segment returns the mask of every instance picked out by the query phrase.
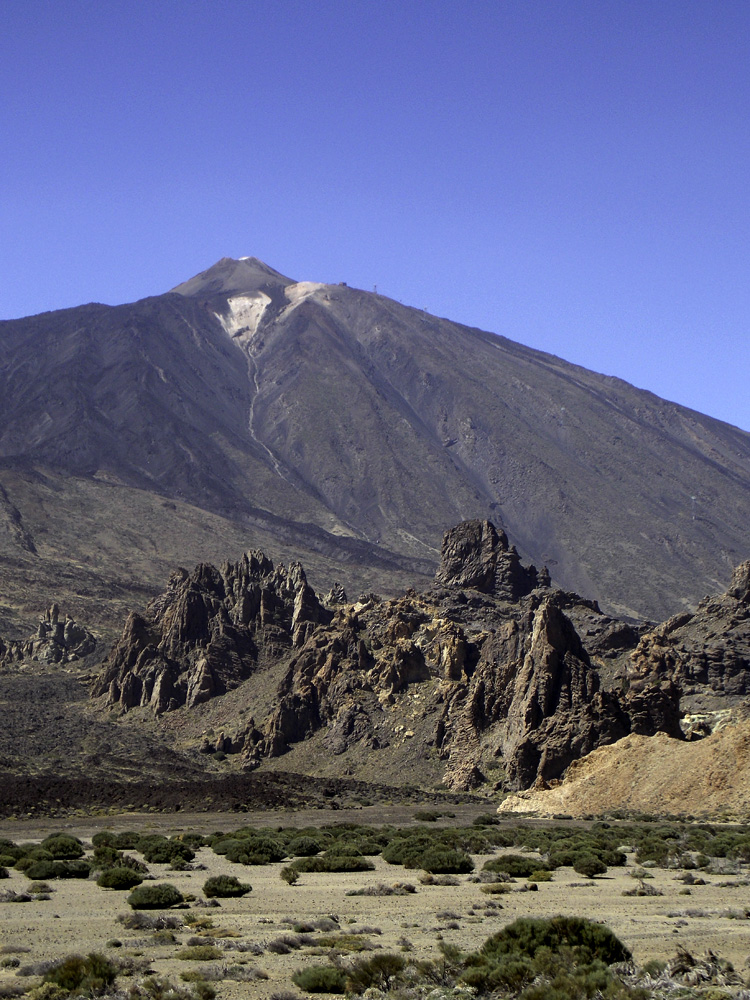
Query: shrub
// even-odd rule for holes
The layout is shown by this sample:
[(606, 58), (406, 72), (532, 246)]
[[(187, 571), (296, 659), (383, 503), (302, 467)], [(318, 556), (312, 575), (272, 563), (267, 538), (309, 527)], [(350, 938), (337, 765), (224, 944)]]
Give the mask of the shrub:
[(91, 841), (94, 848), (103, 847), (105, 846), (115, 848), (116, 834), (112, 830), (103, 830), (96, 833), (91, 837)]
[(532, 957), (543, 947), (557, 952), (562, 947), (571, 948), (577, 962), (589, 962), (597, 959), (608, 965), (618, 962), (627, 961), (630, 957), (630, 952), (606, 926), (580, 917), (557, 916), (552, 918), (519, 918), (488, 939), (480, 950), (487, 957), (497, 957), (514, 953)]
[(203, 889), (204, 895), (208, 897), (220, 897), (225, 898), (242, 896), (250, 892), (252, 888), (248, 883), (240, 883), (236, 876), (220, 875), (208, 879), (204, 884)]
[(589, 878), (606, 873), (607, 869), (607, 865), (601, 860), (593, 855), (582, 853), (576, 859), (573, 867), (576, 872)]
[(434, 847), (425, 852), (420, 859), (420, 867), (425, 871), (432, 874), (463, 874), (473, 871), (474, 864), (471, 858), (463, 852), (446, 848)]
[(487, 861), (481, 870), (496, 873), (504, 873), (512, 877), (528, 877), (533, 873), (548, 868), (545, 864), (536, 857), (516, 854), (505, 854)]
[(25, 868), (25, 874), (29, 879), (43, 881), (41, 880), (68, 878), (87, 878), (91, 870), (89, 863), (83, 860), (55, 861), (37, 861)]
[(143, 882), (143, 876), (129, 868), (125, 867), (113, 867), (104, 871), (97, 880), (97, 883), (100, 887), (118, 890), (127, 890), (139, 885)]
[(165, 909), (183, 902), (184, 898), (181, 892), (168, 882), (154, 885), (142, 885), (134, 889), (127, 900), (132, 909)]
[(10, 878), (9, 877), (9, 872), (7, 868), (3, 866), (0, 866), (0, 879)]
[(606, 927), (578, 917), (556, 917), (549, 919), (520, 918), (488, 939), (479, 951), (467, 957), (461, 978), (464, 983), (483, 993), (499, 991), (517, 993), (522, 990), (523, 1000), (576, 1000), (588, 997), (623, 995), (606, 966), (630, 958), (628, 950)]
[(545, 869), (537, 869), (528, 876), (529, 881), (537, 882), (548, 882), (553, 880), (552, 872)]
[(415, 811), (414, 816), (414, 820), (421, 822), (436, 822), (443, 814), (441, 811), (437, 810), (424, 809)]
[(91, 995), (102, 990), (114, 982), (117, 972), (116, 967), (102, 955), (97, 953), (90, 953), (86, 959), (80, 956), (70, 956), (57, 964), (44, 975), (44, 981), (53, 984), (66, 991), (72, 993)]
[(484, 813), (476, 817), (473, 821), (473, 826), (491, 826), (498, 825), (500, 821), (498, 816), (494, 814)]
[(374, 870), (374, 864), (362, 856), (342, 855), (327, 855), (322, 856), (305, 857), (296, 859), (289, 868), (298, 872), (350, 872)]
[(138, 842), (141, 838), (139, 834), (133, 831), (124, 831), (115, 835), (113, 846), (119, 850), (132, 850), (137, 849)]
[(392, 979), (402, 972), (406, 966), (406, 961), (401, 955), (382, 952), (368, 958), (361, 958), (355, 961), (348, 971), (346, 979), (346, 986), (349, 991), (360, 994), (369, 988), (387, 991)]
[(291, 866), (284, 866), (280, 872), (280, 877), (286, 882), (291, 885), (293, 885), (299, 880), (299, 871)]
[(230, 862), (248, 865), (263, 865), (283, 860), (287, 855), (286, 847), (278, 840), (253, 830), (237, 831), (232, 836), (222, 835), (211, 839), (211, 846), (215, 853), (225, 855)]
[(182, 919), (176, 915), (164, 915), (152, 916), (139, 912), (128, 912), (117, 916), (117, 922), (120, 923), (128, 929), (139, 930), (179, 929), (184, 925)]
[(43, 840), (40, 846), (47, 851), (52, 858), (56, 860), (72, 860), (82, 857), (85, 852), (81, 842), (76, 838), (69, 835), (57, 834), (59, 835), (52, 835)]
[(184, 960), (197, 961), (209, 961), (221, 958), (223, 954), (221, 950), (213, 945), (209, 944), (200, 944), (198, 945), (190, 946), (182, 949), (175, 954), (175, 958)]
[(191, 862), (195, 856), (194, 851), (184, 842), (158, 837), (160, 838), (149, 838), (148, 842), (139, 842), (139, 849), (148, 863), (175, 864), (175, 862)]
[(146, 875), (149, 870), (146, 864), (111, 847), (105, 846), (101, 846), (94, 849), (93, 860), (93, 870), (104, 870), (115, 867), (120, 868), (128, 868), (134, 871)]
[(301, 989), (313, 993), (334, 993), (341, 994), (346, 991), (346, 976), (342, 970), (334, 966), (316, 966), (296, 971), (292, 977), (293, 982)]
[(292, 840), (288, 846), (288, 855), (292, 857), (312, 856), (320, 852), (322, 847), (318, 840), (308, 836), (301, 836)]

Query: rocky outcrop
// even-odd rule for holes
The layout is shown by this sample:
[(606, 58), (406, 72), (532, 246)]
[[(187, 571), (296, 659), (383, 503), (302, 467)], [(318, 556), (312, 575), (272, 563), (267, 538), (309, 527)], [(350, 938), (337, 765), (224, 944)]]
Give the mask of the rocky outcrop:
[(18, 665), (26, 661), (34, 661), (50, 664), (67, 664), (82, 659), (95, 651), (97, 642), (92, 632), (80, 625), (70, 616), (61, 617), (59, 607), (55, 602), (40, 619), (35, 634), (22, 641), (5, 643), (0, 640), (0, 665)]
[(675, 616), (643, 635), (632, 656), (631, 676), (635, 679), (652, 679), (672, 681), (687, 695), (703, 689), (727, 696), (746, 696), (750, 694), (750, 560), (735, 568), (729, 588), (724, 594), (705, 598), (693, 614), (687, 613)]
[(463, 522), (447, 532), (443, 539), (440, 564), (435, 579), (438, 585), (475, 590), (512, 601), (526, 595), (538, 586), (549, 586), (550, 580), (546, 566), (539, 574), (535, 567), (523, 567), (515, 547), (510, 544), (504, 531), (498, 530), (491, 521), (472, 520)]
[(444, 780), (453, 788), (470, 788), (485, 781), (485, 764), (497, 764), (503, 769), (502, 787), (519, 788), (558, 778), (569, 764), (596, 747), (631, 733), (666, 732), (680, 739), (678, 691), (671, 683), (645, 683), (626, 694), (602, 690), (598, 671), (564, 608), (577, 611), (604, 652), (618, 649), (617, 636), (632, 646), (638, 635), (622, 622), (623, 632), (593, 604), (551, 588), (548, 579), (522, 566), (516, 552), (490, 522), (474, 521), (457, 527), (447, 534), (434, 590), (385, 603), (367, 594), (356, 605), (340, 610), (329, 625), (314, 630), (304, 647), (292, 657), (278, 692), (278, 705), (267, 721), (264, 737), (246, 754), (276, 756), (322, 729), (327, 750), (339, 756), (357, 744), (379, 750), (383, 716), (419, 699), (422, 719), (434, 718), (426, 744), (436, 748), (445, 764)]
[(253, 550), (236, 563), (227, 563), (220, 569), (201, 563), (191, 574), (182, 568), (173, 574), (166, 591), (150, 603), (143, 616), (131, 613), (120, 639), (110, 652), (94, 688), (94, 695), (105, 695), (107, 702), (127, 710), (137, 706), (149, 706), (158, 714), (183, 706), (194, 706), (239, 685), (264, 659), (276, 659), (304, 643), (313, 628), (330, 617), (316, 597), (299, 563), (276, 567), (263, 553)]
[(727, 596), (703, 603), (697, 613), (642, 636), (638, 627), (603, 615), (596, 604), (551, 586), (548, 575), (524, 566), (504, 534), (487, 521), (471, 521), (453, 528), (445, 537), (441, 564), (433, 588), (387, 601), (369, 592), (350, 605), (338, 593), (329, 595), (330, 609), (319, 603), (298, 565), (276, 567), (258, 551), (220, 570), (204, 565), (174, 574), (167, 589), (142, 616), (131, 615), (120, 640), (110, 654), (95, 690), (120, 707), (149, 706), (159, 713), (204, 703), (237, 687), (255, 671), (273, 663), (279, 678), (270, 707), (260, 713), (246, 697), (243, 708), (256, 714), (231, 723), (225, 707), (215, 715), (223, 729), (202, 739), (202, 752), (239, 754), (244, 766), (251, 769), (312, 739), (327, 768), (335, 757), (342, 769), (384, 753), (397, 769), (401, 751), (435, 761), (435, 771), (451, 788), (464, 789), (489, 782), (508, 791), (557, 781), (574, 760), (626, 736), (663, 733), (680, 740), (680, 695), (685, 676), (643, 657), (654, 645), (653, 634), (669, 638), (690, 622), (719, 622), (726, 627), (730, 611), (739, 637), (747, 617), (748, 572), (738, 571)]
[[(572, 624), (551, 598), (544, 598), (535, 606), (529, 606), (520, 617), (509, 620), (483, 644), (477, 667), (466, 689), (450, 701), (444, 714), (445, 732), (442, 742), (448, 746), (448, 780), (454, 787), (467, 786), (467, 748), (451, 739), (453, 733), (469, 728), (485, 742), (485, 751), (501, 762), (505, 773), (503, 786), (512, 789), (525, 788), (533, 784), (559, 778), (571, 762), (601, 745), (610, 743), (631, 732), (666, 731), (680, 739), (678, 691), (670, 687), (640, 693), (636, 701), (616, 692), (602, 690), (599, 675)], [(481, 757), (475, 752), (473, 781), (481, 770)], [(652, 697), (655, 703), (652, 710), (646, 709)]]

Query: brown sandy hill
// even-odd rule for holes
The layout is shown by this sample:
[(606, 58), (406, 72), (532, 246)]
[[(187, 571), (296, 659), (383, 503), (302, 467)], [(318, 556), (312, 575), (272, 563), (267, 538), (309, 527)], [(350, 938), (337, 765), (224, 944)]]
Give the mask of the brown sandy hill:
[(750, 816), (750, 720), (744, 719), (700, 741), (687, 743), (673, 739), (662, 733), (649, 737), (632, 734), (613, 744), (601, 747), (570, 766), (563, 781), (547, 789), (532, 789), (509, 796), (499, 807), (499, 812), (535, 812), (542, 815), (567, 814), (575, 817), (624, 810), (636, 812), (705, 815), (728, 814), (742, 818)]

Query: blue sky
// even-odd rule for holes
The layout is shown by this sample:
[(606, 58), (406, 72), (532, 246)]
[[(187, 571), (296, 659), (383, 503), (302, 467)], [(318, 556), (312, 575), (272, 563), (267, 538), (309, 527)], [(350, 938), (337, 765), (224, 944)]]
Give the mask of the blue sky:
[(255, 255), (297, 280), (344, 281), (559, 355), (750, 430), (750, 4), (745, 0), (418, 0), (128, 0), (1, 0), (0, 22), (0, 319), (95, 301), (117, 304), (164, 291), (225, 256)]

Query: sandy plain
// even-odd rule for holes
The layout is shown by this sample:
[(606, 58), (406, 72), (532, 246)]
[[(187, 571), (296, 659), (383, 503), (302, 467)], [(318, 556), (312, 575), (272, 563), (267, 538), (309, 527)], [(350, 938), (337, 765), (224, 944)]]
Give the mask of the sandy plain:
[[(750, 975), (750, 881), (747, 870), (728, 875), (705, 875), (706, 884), (687, 888), (675, 870), (652, 869), (648, 883), (664, 895), (627, 897), (622, 894), (638, 884), (631, 874), (637, 866), (631, 853), (626, 868), (611, 869), (603, 876), (587, 880), (570, 869), (560, 869), (536, 891), (524, 891), (526, 879), (517, 879), (507, 894), (486, 896), (470, 875), (461, 875), (457, 886), (423, 885), (417, 873), (375, 858), (374, 872), (302, 875), (296, 885), (289, 885), (279, 877), (284, 863), (247, 867), (232, 863), (203, 847), (194, 860), (201, 870), (172, 871), (165, 865), (148, 865), (157, 882), (169, 882), (200, 900), (203, 883), (210, 875), (232, 874), (253, 886), (252, 892), (241, 899), (222, 899), (220, 907), (176, 910), (174, 916), (210, 918), (214, 927), (206, 930), (224, 954), (216, 961), (196, 962), (176, 958), (176, 952), (199, 931), (186, 925), (175, 932), (177, 942), (159, 943), (149, 931), (126, 929), (116, 918), (130, 912), (125, 893), (101, 889), (91, 880), (54, 880), (50, 899), (25, 903), (0, 903), (0, 953), (18, 958), (22, 967), (35, 962), (97, 951), (113, 956), (130, 955), (144, 961), (149, 969), (178, 981), (185, 970), (241, 964), (266, 976), (250, 983), (225, 979), (215, 983), (220, 1000), (252, 994), (262, 998), (284, 991), (298, 992), (290, 979), (296, 969), (326, 962), (327, 949), (305, 947), (280, 955), (268, 949), (269, 942), (292, 932), (292, 925), (332, 916), (344, 933), (360, 932), (372, 947), (421, 959), (439, 959), (441, 940), (470, 952), (489, 936), (519, 916), (579, 915), (606, 923), (631, 950), (637, 963), (674, 956), (679, 945), (700, 956), (709, 949), (732, 962), (739, 972)], [(404, 807), (374, 807), (330, 814), (320, 811), (258, 814), (128, 815), (98, 819), (0, 822), (0, 835), (19, 841), (39, 840), (55, 829), (71, 833), (87, 841), (99, 829), (171, 833), (229, 830), (242, 826), (302, 826), (349, 820), (407, 825), (414, 820)], [(398, 896), (346, 896), (349, 890), (408, 881), (417, 887), (413, 894)], [(0, 892), (27, 890), (28, 879), (14, 870), (0, 885)], [(20, 981), (15, 968), (0, 968), (0, 988)], [(467, 825), (478, 809), (458, 809), (452, 823)], [(236, 950), (238, 944), (260, 944), (260, 955)], [(477, 871), (490, 855), (475, 856)]]

